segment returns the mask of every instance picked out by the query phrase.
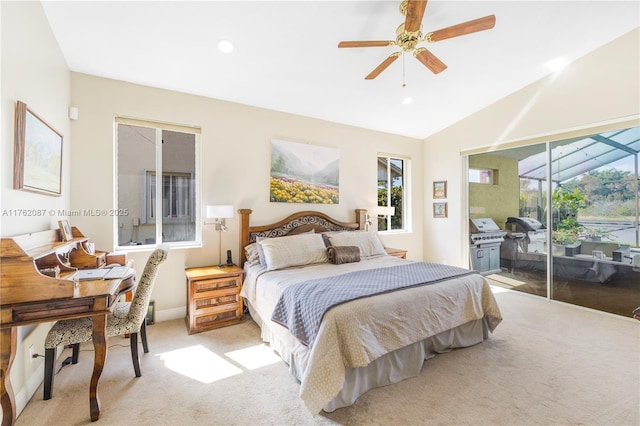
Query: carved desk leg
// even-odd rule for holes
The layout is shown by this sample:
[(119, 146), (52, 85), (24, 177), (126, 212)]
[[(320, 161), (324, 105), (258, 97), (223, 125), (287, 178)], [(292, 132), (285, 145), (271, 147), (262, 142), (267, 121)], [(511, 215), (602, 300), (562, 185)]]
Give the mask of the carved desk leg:
[(107, 314), (93, 316), (93, 342), (95, 354), (93, 372), (90, 383), (90, 411), (91, 421), (95, 421), (99, 419), (100, 415), (100, 404), (98, 394), (98, 383), (106, 361), (107, 353), (106, 322)]
[(15, 424), (16, 408), (14, 395), (10, 379), (10, 373), (12, 364), (15, 357), (17, 342), (17, 326), (0, 330), (0, 404), (2, 408), (3, 415), (2, 420), (2, 426), (10, 426)]

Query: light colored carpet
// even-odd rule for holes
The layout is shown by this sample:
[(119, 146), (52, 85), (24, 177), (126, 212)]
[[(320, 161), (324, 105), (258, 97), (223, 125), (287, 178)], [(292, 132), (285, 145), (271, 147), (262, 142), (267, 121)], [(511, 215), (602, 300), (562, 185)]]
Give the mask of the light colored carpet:
[[(640, 425), (640, 322), (571, 306), (553, 303), (528, 295), (507, 291), (496, 294), (504, 319), (490, 339), (481, 344), (438, 356), (426, 362), (419, 377), (371, 391), (361, 397), (353, 406), (314, 416), (308, 412), (298, 396), (299, 384), (289, 374), (287, 368), (260, 340), (258, 327), (249, 319), (240, 324), (189, 336), (183, 321), (177, 320), (148, 326), (151, 352), (142, 356), (142, 377), (135, 379), (128, 346), (128, 340), (113, 339), (99, 387), (102, 415), (96, 425), (313, 425), (317, 424), (376, 425)], [(89, 425), (88, 387), (93, 361), (90, 344), (83, 346), (79, 364), (64, 367), (56, 377), (53, 399), (44, 402), (41, 387), (18, 418), (17, 425)], [(66, 349), (60, 362), (71, 352)]]

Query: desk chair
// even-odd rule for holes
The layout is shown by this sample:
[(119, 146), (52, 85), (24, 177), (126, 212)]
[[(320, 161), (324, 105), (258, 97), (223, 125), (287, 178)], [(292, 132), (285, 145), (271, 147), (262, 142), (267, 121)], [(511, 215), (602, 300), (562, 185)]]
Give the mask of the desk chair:
[[(130, 334), (130, 345), (133, 364), (136, 378), (141, 376), (138, 354), (137, 335), (141, 332), (144, 352), (148, 353), (148, 347), (146, 341), (146, 326), (145, 321), (152, 290), (159, 265), (166, 259), (168, 253), (166, 249), (158, 248), (149, 257), (131, 302), (119, 302), (112, 313), (107, 316), (107, 336), (110, 337)], [(45, 356), (44, 401), (52, 397), (54, 374), (53, 370), (57, 347), (63, 345), (73, 345), (72, 363), (77, 363), (80, 343), (92, 341), (92, 321), (90, 317), (62, 320), (56, 322), (49, 332), (45, 341)]]

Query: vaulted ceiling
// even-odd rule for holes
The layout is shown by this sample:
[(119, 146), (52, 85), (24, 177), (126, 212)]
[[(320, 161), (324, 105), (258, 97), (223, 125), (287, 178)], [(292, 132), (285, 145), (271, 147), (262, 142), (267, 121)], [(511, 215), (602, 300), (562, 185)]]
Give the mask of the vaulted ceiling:
[[(398, 10), (401, 1), (46, 1), (42, 3), (52, 29), (70, 69), (79, 72), (260, 107), (422, 139), (539, 79), (552, 72), (544, 64), (559, 57), (572, 61), (640, 26), (640, 3), (636, 1), (428, 1), (422, 23), (424, 33), (492, 14), (496, 16), (496, 28), (423, 45), (449, 67), (436, 75), (410, 55), (403, 55), (372, 81), (363, 78), (399, 47), (337, 48), (341, 40), (396, 40), (396, 29), (405, 19)], [(226, 55), (216, 48), (220, 40), (232, 41), (236, 49)], [(401, 101), (409, 95), (414, 101), (406, 106)]]

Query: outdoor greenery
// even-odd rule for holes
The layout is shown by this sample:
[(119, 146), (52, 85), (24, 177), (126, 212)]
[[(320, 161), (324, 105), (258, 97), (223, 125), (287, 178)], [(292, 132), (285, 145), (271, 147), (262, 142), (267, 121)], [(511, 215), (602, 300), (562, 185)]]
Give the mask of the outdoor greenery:
[(625, 217), (630, 219), (635, 216), (635, 186), (633, 173), (616, 169), (594, 170), (582, 176), (563, 183), (562, 187), (568, 191), (579, 190), (580, 193), (585, 194), (585, 206), (580, 208), (580, 218), (595, 217)]
[(579, 189), (569, 191), (561, 187), (554, 190), (552, 194), (552, 205), (554, 209), (554, 215), (557, 215), (557, 219), (554, 223), (554, 227), (552, 235), (553, 242), (560, 244), (570, 244), (576, 242), (583, 228), (577, 220), (578, 211), (586, 206), (586, 195), (582, 194)]
[[(391, 203), (387, 204), (387, 189), (378, 187), (378, 206), (391, 206), (395, 207), (395, 213), (391, 220), (391, 229), (402, 229), (402, 210), (403, 202), (402, 204), (403, 186), (393, 186), (391, 189)], [(378, 222), (378, 231), (386, 230), (386, 225), (384, 221), (380, 220)]]
[[(586, 174), (562, 183), (561, 187), (568, 193), (572, 193), (577, 190), (584, 195), (584, 203), (580, 204), (576, 213), (582, 220), (594, 220), (615, 218), (619, 220), (633, 220), (635, 212), (634, 176), (631, 172), (614, 169), (607, 170), (594, 170)], [(521, 179), (520, 192), (520, 216), (538, 217), (537, 184), (533, 180)], [(543, 196), (541, 213), (545, 207), (545, 201)]]

